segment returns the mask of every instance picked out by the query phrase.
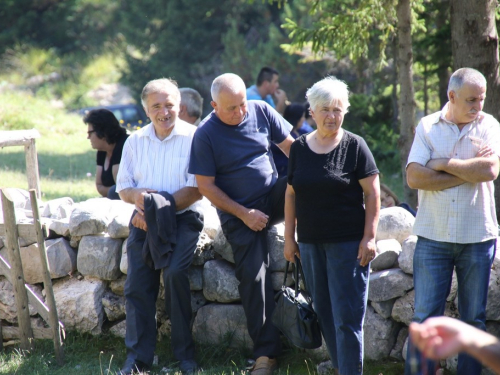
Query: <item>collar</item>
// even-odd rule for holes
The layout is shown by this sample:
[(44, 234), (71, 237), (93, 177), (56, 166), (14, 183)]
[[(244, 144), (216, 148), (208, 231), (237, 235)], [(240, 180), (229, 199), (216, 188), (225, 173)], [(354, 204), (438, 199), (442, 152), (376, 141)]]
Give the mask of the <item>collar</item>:
[(148, 137), (152, 140), (155, 140), (161, 142), (168, 140), (178, 135), (183, 136), (189, 135), (189, 127), (194, 125), (189, 124), (184, 121), (180, 119), (177, 119), (175, 124), (170, 134), (162, 141), (160, 141), (155, 132), (153, 123), (152, 122), (138, 131), (139, 132), (138, 137)]
[[(441, 121), (445, 122), (447, 124), (457, 126), (454, 122), (451, 121), (446, 118), (446, 114), (448, 113), (449, 107), (449, 102), (447, 102), (443, 107), (441, 111), (439, 116), (437, 116), (433, 124), (436, 124)], [(482, 111), (481, 110), (476, 118), (476, 119), (467, 124), (464, 125), (464, 127), (471, 125), (471, 126), (483, 120), (484, 116), (484, 112)]]

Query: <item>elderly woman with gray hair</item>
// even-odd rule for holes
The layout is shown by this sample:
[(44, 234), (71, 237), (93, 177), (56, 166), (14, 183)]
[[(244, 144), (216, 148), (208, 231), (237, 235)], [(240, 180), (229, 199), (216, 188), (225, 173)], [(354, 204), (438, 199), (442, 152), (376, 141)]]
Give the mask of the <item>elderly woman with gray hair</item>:
[(297, 139), (291, 146), (288, 170), (288, 184), (285, 197), (285, 242), (284, 257), (293, 263), (295, 254), (301, 258), (305, 279), (336, 374), (346, 375), (363, 374), (363, 322), (367, 305), (369, 264), (375, 255), (375, 236), (379, 219), (380, 201), (379, 172), (372, 155), (364, 139), (342, 128), (343, 120), (349, 106), (349, 94), (347, 85), (334, 77), (328, 77), (313, 85), (307, 92), (306, 96), (310, 106), (310, 112), (317, 124), (316, 130)]

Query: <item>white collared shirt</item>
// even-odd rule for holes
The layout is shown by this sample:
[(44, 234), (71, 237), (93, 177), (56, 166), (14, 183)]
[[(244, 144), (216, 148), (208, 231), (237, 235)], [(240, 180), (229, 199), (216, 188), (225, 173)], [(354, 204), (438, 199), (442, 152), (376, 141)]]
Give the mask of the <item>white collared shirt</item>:
[[(124, 145), (116, 185), (117, 192), (127, 188), (147, 188), (159, 191), (165, 191), (172, 194), (184, 187), (197, 187), (195, 176), (188, 172), (192, 140), (196, 127), (181, 120), (177, 119), (171, 134), (162, 141), (157, 138), (152, 122), (131, 134)], [(178, 214), (188, 210), (201, 212), (199, 200), (186, 209), (178, 212)]]
[[(419, 205), (413, 232), (415, 234), (435, 241), (466, 244), (482, 242), (497, 237), (498, 229), (495, 206), (493, 181), (479, 183), (467, 183), (440, 191), (418, 190)], [(429, 160), (440, 158), (469, 159), (475, 157), (480, 147), (487, 144), (494, 149), (496, 155), (500, 157), (500, 124), (490, 115), (483, 112), (472, 122), (466, 125), (460, 131), (457, 125), (444, 118), (448, 108), (447, 103), (442, 110), (423, 118), (417, 127), (413, 144), (408, 159), (407, 167), (410, 163), (416, 163), (425, 166)]]

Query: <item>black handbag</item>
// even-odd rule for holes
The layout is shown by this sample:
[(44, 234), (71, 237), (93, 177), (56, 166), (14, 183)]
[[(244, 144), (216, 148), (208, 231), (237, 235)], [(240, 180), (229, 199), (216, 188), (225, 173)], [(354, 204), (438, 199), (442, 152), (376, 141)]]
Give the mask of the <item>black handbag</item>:
[[(309, 349), (319, 348), (322, 344), (322, 337), (316, 313), (314, 311), (312, 305), (312, 300), (308, 293), (304, 290), (306, 288), (300, 261), (296, 256), (294, 269), (295, 285), (295, 289), (286, 286), (286, 281), (290, 262), (286, 261), (286, 267), (283, 285), (281, 290), (276, 294), (276, 306), (272, 316), (272, 322), (287, 338), (291, 343), (300, 348)], [(301, 279), (304, 286), (304, 289), (299, 288)]]

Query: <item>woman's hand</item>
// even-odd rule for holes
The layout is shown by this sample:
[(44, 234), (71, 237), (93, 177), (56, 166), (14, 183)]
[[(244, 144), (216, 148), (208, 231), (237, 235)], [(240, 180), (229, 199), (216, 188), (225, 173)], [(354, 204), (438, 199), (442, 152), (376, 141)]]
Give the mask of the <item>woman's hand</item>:
[(358, 253), (357, 259), (360, 259), (360, 265), (364, 267), (368, 265), (370, 261), (374, 259), (376, 254), (376, 246), (375, 239), (373, 238), (366, 238), (364, 236), (360, 243)]
[(295, 254), (300, 260), (300, 251), (297, 243), (294, 239), (286, 240), (285, 238), (284, 251), (284, 256), (287, 261), (289, 261), (293, 263), (295, 262), (295, 257), (294, 259)]

